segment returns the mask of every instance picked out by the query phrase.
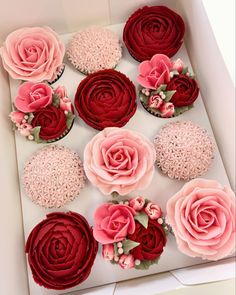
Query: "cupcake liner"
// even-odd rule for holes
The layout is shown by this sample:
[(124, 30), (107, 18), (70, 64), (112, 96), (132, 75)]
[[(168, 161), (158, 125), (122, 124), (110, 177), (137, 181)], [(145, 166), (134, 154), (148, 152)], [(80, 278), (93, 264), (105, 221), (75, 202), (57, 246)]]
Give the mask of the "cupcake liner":
[(52, 79), (47, 81), (49, 85), (51, 85), (55, 83), (55, 82), (59, 80), (59, 79), (63, 74), (65, 69), (65, 65), (64, 63), (58, 68), (60, 69), (57, 69), (55, 73), (54, 74), (54, 75)]

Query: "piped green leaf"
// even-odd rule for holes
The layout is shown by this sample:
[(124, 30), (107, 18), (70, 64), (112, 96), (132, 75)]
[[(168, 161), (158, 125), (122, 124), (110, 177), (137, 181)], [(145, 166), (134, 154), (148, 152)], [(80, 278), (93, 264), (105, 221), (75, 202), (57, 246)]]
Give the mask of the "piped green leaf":
[(175, 94), (176, 90), (171, 90), (173, 91), (168, 91), (164, 92), (165, 96), (164, 100), (165, 102), (169, 102), (174, 94)]
[(145, 260), (141, 261), (141, 262), (140, 264), (135, 266), (135, 268), (141, 270), (145, 270), (149, 269), (150, 266), (154, 264), (157, 264), (159, 260), (159, 258), (155, 259), (157, 260)]
[(69, 112), (66, 116), (66, 120), (67, 128), (70, 129), (74, 120), (75, 116), (72, 112)]
[(31, 130), (30, 132), (33, 137), (34, 137), (34, 141), (37, 143), (42, 143), (43, 141), (39, 136), (40, 131), (41, 127), (39, 126), (36, 127), (32, 129)]
[(177, 116), (193, 108), (193, 103), (192, 105), (180, 107), (175, 107), (175, 116)]
[(188, 71), (188, 67), (187, 67), (183, 68), (183, 69), (181, 73), (182, 74), (186, 74)]
[(129, 254), (129, 251), (136, 247), (140, 245), (140, 243), (127, 239), (128, 240), (125, 240), (122, 242), (123, 246), (124, 254)]
[(157, 89), (157, 93), (160, 93), (162, 90), (164, 92), (166, 90), (167, 86), (167, 84), (164, 84), (160, 85)]
[(140, 91), (139, 93), (139, 97), (142, 103), (143, 102), (146, 106), (148, 103), (148, 101), (149, 97), (145, 95)]
[(136, 220), (142, 225), (146, 228), (148, 227), (148, 215), (143, 211), (139, 213), (135, 213), (137, 214), (134, 216), (135, 221)]

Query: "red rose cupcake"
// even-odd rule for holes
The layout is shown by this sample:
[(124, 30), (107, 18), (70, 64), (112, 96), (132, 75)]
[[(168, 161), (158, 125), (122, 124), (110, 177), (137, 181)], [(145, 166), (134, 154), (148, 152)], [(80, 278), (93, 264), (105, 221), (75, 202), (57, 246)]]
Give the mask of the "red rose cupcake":
[(158, 117), (166, 118), (175, 117), (192, 108), (195, 101), (199, 94), (199, 88), (197, 83), (192, 74), (189, 72), (188, 67), (185, 67), (183, 62), (180, 58), (173, 62), (166, 55), (160, 54), (156, 54), (149, 60), (143, 61), (139, 66), (139, 73), (137, 80), (141, 87), (139, 94), (140, 99), (143, 106), (149, 113)]
[(93, 237), (92, 230), (85, 218), (80, 214), (73, 212), (64, 213), (60, 212), (55, 212), (47, 215), (46, 219), (37, 224), (31, 232), (26, 243), (25, 251), (28, 255), (28, 260), (32, 273), (34, 279), (36, 283), (48, 289), (63, 290), (76, 286), (86, 280), (90, 273), (98, 250), (98, 245)]
[(96, 240), (101, 243), (103, 248), (102, 253), (104, 259), (117, 264), (123, 269), (129, 269), (133, 268), (140, 269), (147, 269), (153, 264), (157, 263), (164, 250), (167, 241), (165, 236), (172, 230), (166, 223), (160, 207), (150, 201), (140, 196), (119, 202), (115, 201), (104, 204), (97, 208), (94, 214), (94, 229), (93, 233)]
[(125, 125), (135, 113), (137, 107), (136, 102), (136, 94), (134, 85), (124, 74), (112, 69), (104, 70), (88, 75), (79, 85), (75, 97), (75, 107), (80, 117), (90, 126), (98, 130), (101, 130), (107, 127), (121, 127)]
[(155, 54), (164, 54), (170, 57), (177, 53), (183, 42), (183, 38), (185, 31), (185, 25), (181, 17), (175, 12), (164, 6), (152, 6), (150, 7), (146, 6), (140, 9), (139, 9), (132, 14), (126, 23), (123, 33), (123, 40), (128, 50), (133, 57), (140, 62), (151, 58)]
[(10, 117), (16, 128), (20, 134), (30, 140), (34, 140), (38, 143), (42, 143), (53, 142), (65, 136), (69, 132), (72, 127), (74, 119), (74, 113), (71, 101), (67, 96), (66, 91), (64, 86), (59, 86), (54, 90), (46, 83), (38, 83), (26, 82), (19, 86), (17, 97), (16, 97), (14, 103), (16, 110), (10, 113)]

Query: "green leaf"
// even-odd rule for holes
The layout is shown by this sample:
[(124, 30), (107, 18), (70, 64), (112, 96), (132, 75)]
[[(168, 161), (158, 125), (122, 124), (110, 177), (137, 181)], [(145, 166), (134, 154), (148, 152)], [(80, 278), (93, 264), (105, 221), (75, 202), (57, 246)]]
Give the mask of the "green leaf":
[(36, 127), (32, 129), (31, 130), (30, 132), (33, 137), (34, 137), (34, 141), (37, 143), (42, 143), (43, 141), (39, 136), (40, 131), (41, 127), (39, 126)]
[(175, 116), (177, 116), (193, 108), (193, 103), (192, 105), (180, 107), (175, 107)]
[(167, 84), (164, 84), (160, 85), (157, 89), (157, 93), (160, 93), (162, 90), (164, 92), (166, 90), (167, 86)]
[(56, 107), (59, 107), (60, 103), (60, 98), (57, 94), (53, 94), (52, 99), (53, 97), (53, 100), (52, 105)]
[(157, 264), (159, 260), (159, 258), (158, 258), (154, 260), (145, 260), (141, 261), (141, 262), (140, 264), (135, 266), (135, 268), (141, 270), (145, 270), (149, 269), (150, 266), (154, 264)]
[(66, 116), (66, 120), (67, 128), (70, 129), (74, 120), (75, 116), (72, 112), (69, 112)]
[(139, 97), (141, 101), (142, 102), (146, 105), (148, 105), (148, 101), (149, 97), (145, 95), (140, 91), (139, 93)]
[(129, 251), (136, 247), (140, 245), (140, 243), (127, 239), (128, 240), (125, 240), (122, 242), (123, 246), (124, 254), (129, 254)]
[(183, 69), (181, 73), (182, 74), (186, 74), (188, 71), (188, 67), (187, 67), (183, 68)]
[(148, 227), (148, 216), (143, 210), (141, 213), (137, 213), (134, 217), (135, 221), (136, 220), (142, 225), (146, 228)]
[(162, 99), (166, 102), (169, 102), (174, 94), (175, 94), (176, 90), (171, 90), (173, 91), (168, 91), (164, 92), (165, 96), (166, 96), (165, 99)]

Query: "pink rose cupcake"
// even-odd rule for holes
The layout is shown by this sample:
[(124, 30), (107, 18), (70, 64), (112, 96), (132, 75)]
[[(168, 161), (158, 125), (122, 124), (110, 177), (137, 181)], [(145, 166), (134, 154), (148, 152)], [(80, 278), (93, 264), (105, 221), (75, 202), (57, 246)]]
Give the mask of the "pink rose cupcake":
[(65, 51), (64, 45), (63, 45), (55, 31), (54, 32), (50, 27), (25, 27), (17, 30), (9, 34), (5, 41), (4, 45), (0, 49), (0, 54), (2, 58), (4, 68), (14, 80), (15, 79), (36, 82), (47, 81), (51, 83), (55, 82), (62, 74), (64, 70), (63, 59)]
[(235, 217), (235, 196), (232, 190), (228, 187), (223, 187), (218, 181), (203, 179), (195, 179), (185, 184), (182, 189), (173, 196), (167, 203), (167, 219), (174, 232), (179, 250), (185, 254), (192, 257), (199, 257), (210, 260), (218, 260), (234, 253), (235, 249), (236, 234)]
[(59, 86), (54, 90), (46, 83), (40, 83), (26, 82), (21, 84), (14, 102), (15, 109), (17, 110), (10, 113), (10, 117), (15, 127), (21, 135), (32, 141), (32, 140), (38, 143), (44, 143), (53, 142), (62, 138), (69, 132), (73, 125), (74, 119), (74, 112), (71, 100), (67, 96), (65, 86)]
[(107, 195), (116, 192), (123, 196), (136, 189), (143, 189), (147, 187), (151, 181), (154, 171), (155, 151), (152, 143), (140, 133), (130, 130), (113, 127), (114, 128), (107, 128), (95, 135), (85, 148), (84, 155), (84, 167), (86, 175), (91, 182), (101, 190), (101, 192)]

